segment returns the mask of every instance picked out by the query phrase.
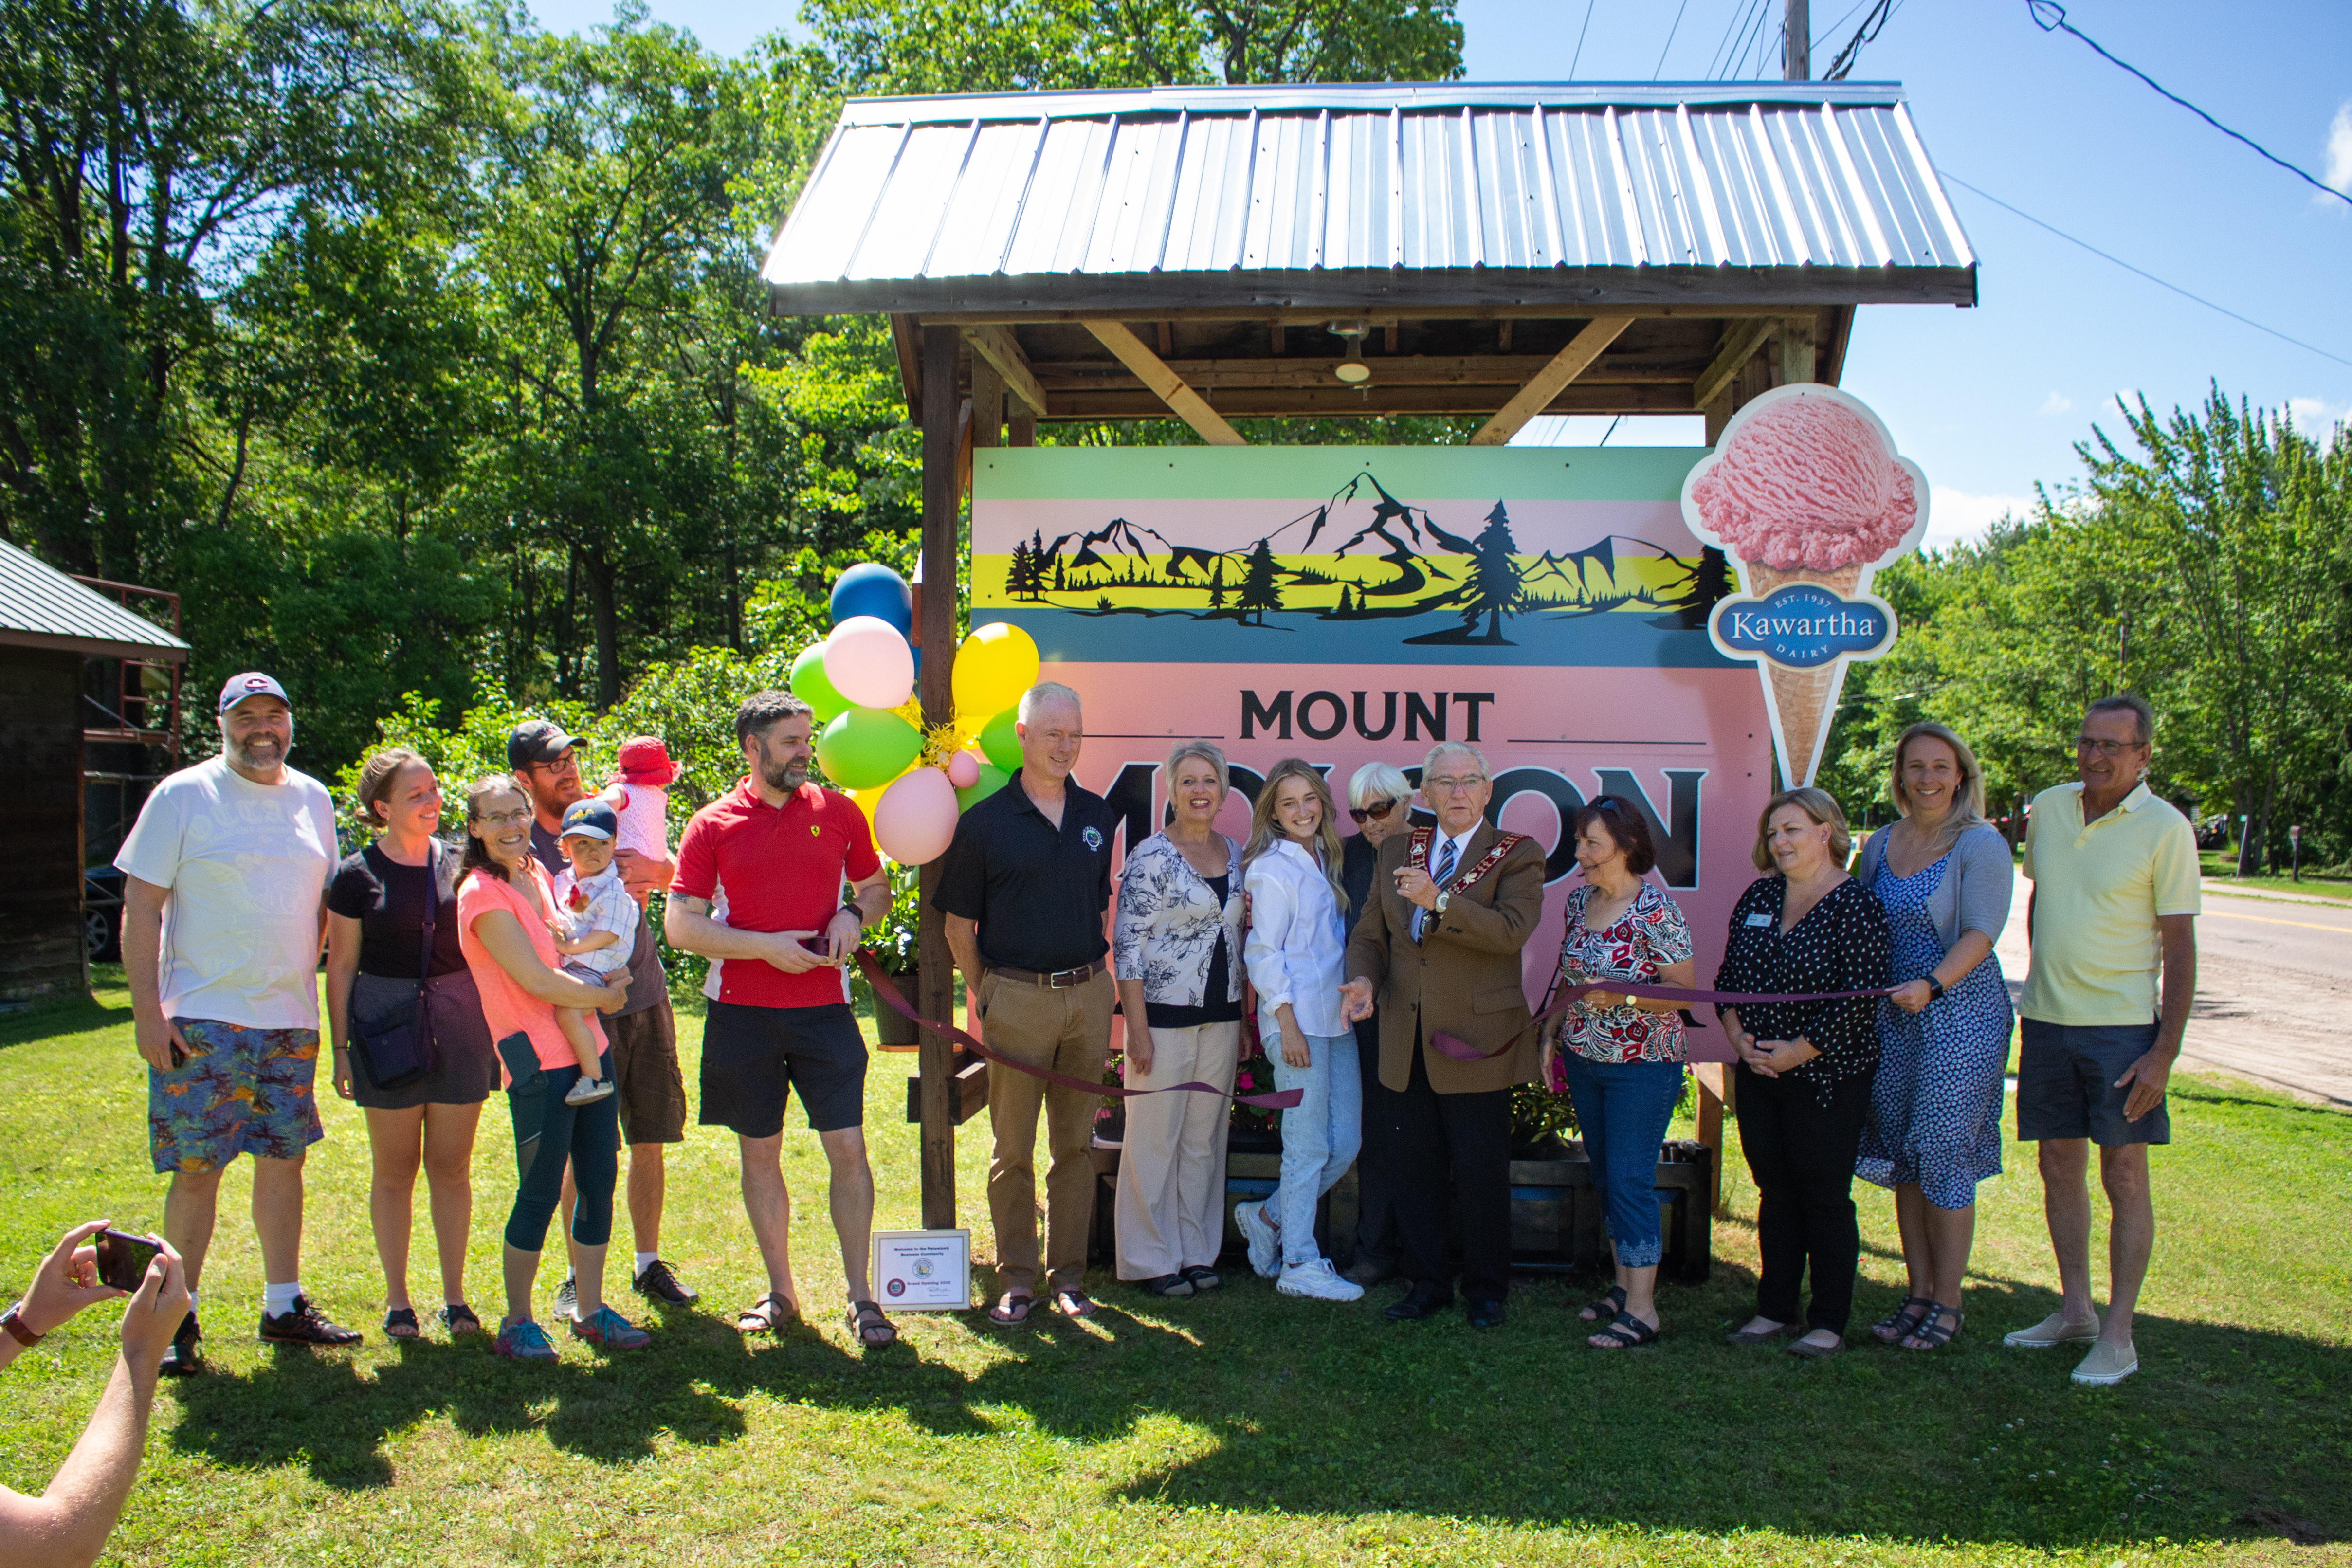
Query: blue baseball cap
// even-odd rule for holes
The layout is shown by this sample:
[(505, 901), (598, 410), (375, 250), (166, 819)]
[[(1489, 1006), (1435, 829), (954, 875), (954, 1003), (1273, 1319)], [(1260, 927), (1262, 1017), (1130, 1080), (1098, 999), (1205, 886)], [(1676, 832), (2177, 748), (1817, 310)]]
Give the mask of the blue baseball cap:
[(599, 798), (591, 796), (573, 803), (565, 811), (561, 821), (558, 837), (576, 836), (609, 840), (616, 837), (617, 818), (612, 808)]
[(240, 702), (249, 698), (261, 695), (273, 696), (291, 709), (290, 700), (276, 678), (261, 672), (247, 672), (231, 677), (221, 689), (216, 713), (224, 716)]

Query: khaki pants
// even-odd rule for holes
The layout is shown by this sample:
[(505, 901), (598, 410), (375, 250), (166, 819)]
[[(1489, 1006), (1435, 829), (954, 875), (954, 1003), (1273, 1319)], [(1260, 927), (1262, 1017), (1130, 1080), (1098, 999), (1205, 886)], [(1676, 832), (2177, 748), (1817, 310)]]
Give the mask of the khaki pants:
[[(1126, 1101), (1125, 1140), (1116, 1198), (1118, 1275), (1121, 1280), (1150, 1279), (1215, 1263), (1223, 1244), (1225, 1161), (1231, 1107), (1221, 1095), (1181, 1090), (1140, 1096)], [(1241, 1025), (1235, 1022), (1186, 1028), (1149, 1030), (1154, 1056), (1150, 1073), (1137, 1072), (1130, 1056), (1124, 1082), (1131, 1089), (1152, 1089), (1185, 1082), (1202, 1082), (1229, 1092), (1234, 1078)]]
[[(1086, 1265), (1096, 1178), (1088, 1151), (1101, 1095), (1053, 1085), (1024, 1073), (992, 1064), (989, 1070), (990, 1110), (994, 1143), (989, 1175), (989, 1200), (995, 1237), (999, 1289), (1036, 1293), (1040, 1273), (1036, 1215), (1035, 1143), (1040, 1106), (1045, 1110), (1048, 1136), (1045, 1267), (1050, 1289), (1079, 1289)], [(1101, 973), (1081, 985), (1057, 990), (989, 974), (982, 985), (982, 1037), (992, 1051), (1088, 1081), (1099, 1081), (1105, 1069), (1115, 984)]]

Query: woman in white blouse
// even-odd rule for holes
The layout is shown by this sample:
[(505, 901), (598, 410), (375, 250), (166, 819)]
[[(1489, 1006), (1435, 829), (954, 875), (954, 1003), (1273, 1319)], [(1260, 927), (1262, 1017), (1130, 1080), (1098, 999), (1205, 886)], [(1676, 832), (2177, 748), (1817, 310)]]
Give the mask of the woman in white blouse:
[(1355, 1036), (1341, 1009), (1348, 900), (1340, 881), (1342, 853), (1330, 795), (1322, 775), (1303, 760), (1285, 759), (1271, 770), (1255, 803), (1244, 863), (1252, 924), (1244, 945), (1244, 963), (1258, 1001), (1260, 1035), (1273, 1061), (1277, 1089), (1302, 1089), (1300, 1104), (1282, 1113), (1283, 1152), (1278, 1186), (1263, 1203), (1238, 1205), (1234, 1213), (1256, 1274), (1276, 1279), (1281, 1293), (1338, 1302), (1360, 1299), (1363, 1289), (1341, 1278), (1320, 1252), (1314, 1232), (1317, 1204), (1353, 1162), (1360, 1147), (1361, 1095)]

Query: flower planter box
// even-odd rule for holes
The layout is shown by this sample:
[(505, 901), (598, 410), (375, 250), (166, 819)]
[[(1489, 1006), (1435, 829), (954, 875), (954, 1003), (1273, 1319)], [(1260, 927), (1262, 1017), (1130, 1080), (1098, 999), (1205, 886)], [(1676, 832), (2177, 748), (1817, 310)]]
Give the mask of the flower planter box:
[[(914, 1023), (877, 1000), (873, 1006), (877, 1048), (887, 1050), (903, 1050), (919, 1048), (921, 1033)], [(919, 1007), (919, 976), (918, 971), (910, 969), (902, 973), (888, 977), (903, 995)]]
[[(1528, 1273), (1599, 1268), (1606, 1259), (1600, 1205), (1580, 1142), (1515, 1149), (1510, 1165), (1512, 1247), (1515, 1268)], [(1711, 1152), (1696, 1142), (1671, 1142), (1663, 1145), (1654, 1180), (1664, 1242), (1664, 1270), (1678, 1281), (1706, 1281), (1711, 1266)], [(1238, 1258), (1244, 1245), (1231, 1216), (1234, 1204), (1263, 1199), (1279, 1182), (1280, 1145), (1276, 1134), (1235, 1132), (1228, 1142), (1225, 1253)], [(1107, 1267), (1115, 1262), (1113, 1206), (1120, 1153), (1118, 1146), (1097, 1135), (1091, 1152), (1098, 1181), (1089, 1261)], [(1317, 1234), (1327, 1254), (1343, 1259), (1353, 1251), (1357, 1215), (1357, 1174), (1352, 1168), (1318, 1205)]]

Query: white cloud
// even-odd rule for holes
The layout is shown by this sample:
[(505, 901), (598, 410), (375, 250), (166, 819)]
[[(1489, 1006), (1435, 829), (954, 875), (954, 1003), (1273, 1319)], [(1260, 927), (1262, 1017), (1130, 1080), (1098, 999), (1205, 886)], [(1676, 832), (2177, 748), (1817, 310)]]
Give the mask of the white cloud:
[(2037, 413), (2044, 416), (2063, 415), (2071, 411), (2074, 405), (2071, 400), (2053, 389), (2048, 395)]
[(2352, 425), (2352, 404), (2336, 405), (2318, 397), (2292, 397), (2287, 400), (2286, 409), (2297, 429), (2307, 435), (2324, 438), (2338, 425)]
[[(2330, 124), (2326, 144), (2325, 182), (2338, 191), (2352, 195), (2352, 99), (2340, 105)], [(2312, 201), (2341, 210), (2343, 204), (2315, 194)]]
[(1928, 528), (1922, 542), (1922, 549), (1944, 549), (1958, 543), (1973, 542), (1982, 538), (1994, 523), (2008, 516), (2022, 520), (2034, 514), (2037, 504), (2031, 497), (2000, 494), (1975, 495), (1931, 482)]

